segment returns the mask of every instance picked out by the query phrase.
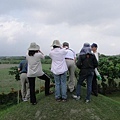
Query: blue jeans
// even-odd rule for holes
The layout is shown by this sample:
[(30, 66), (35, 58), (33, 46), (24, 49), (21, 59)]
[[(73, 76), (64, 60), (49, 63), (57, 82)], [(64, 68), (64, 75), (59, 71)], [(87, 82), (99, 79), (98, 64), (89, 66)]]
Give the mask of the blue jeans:
[(63, 99), (67, 99), (67, 87), (66, 83), (67, 77), (67, 73), (66, 72), (64, 73), (59, 75), (55, 75), (54, 73), (55, 87), (55, 98), (57, 99), (62, 98)]
[(77, 87), (76, 92), (77, 96), (80, 96), (81, 94), (81, 86), (84, 80), (86, 79), (87, 83), (87, 93), (86, 100), (90, 100), (90, 97), (92, 89), (92, 82), (94, 74), (94, 72), (89, 72), (91, 73), (85, 75), (81, 75), (80, 74), (79, 79), (77, 83)]

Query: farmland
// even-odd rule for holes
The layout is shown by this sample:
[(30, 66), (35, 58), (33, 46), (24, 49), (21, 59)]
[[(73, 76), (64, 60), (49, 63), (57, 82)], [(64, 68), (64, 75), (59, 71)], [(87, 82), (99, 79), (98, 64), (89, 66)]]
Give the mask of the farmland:
[[(11, 87), (12, 89), (13, 87), (16, 92), (19, 88), (20, 90), (20, 81), (16, 81), (14, 77), (14, 76), (9, 75), (9, 71), (11, 67), (14, 67), (19, 65), (17, 64), (0, 64), (0, 94), (3, 93), (9, 93), (11, 91)], [(46, 70), (47, 68), (47, 71), (50, 67), (50, 64), (43, 64), (43, 68)], [(40, 84), (40, 80), (38, 78), (36, 81), (36, 88), (40, 89), (39, 88)], [(42, 83), (43, 85), (43, 80)]]

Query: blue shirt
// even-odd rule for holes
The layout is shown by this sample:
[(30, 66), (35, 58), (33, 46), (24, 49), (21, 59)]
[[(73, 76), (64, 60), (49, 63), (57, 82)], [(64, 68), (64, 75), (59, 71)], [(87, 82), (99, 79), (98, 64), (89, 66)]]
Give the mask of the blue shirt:
[(19, 65), (18, 68), (20, 68), (20, 73), (27, 73), (27, 69), (28, 63), (27, 65), (27, 60), (22, 60)]

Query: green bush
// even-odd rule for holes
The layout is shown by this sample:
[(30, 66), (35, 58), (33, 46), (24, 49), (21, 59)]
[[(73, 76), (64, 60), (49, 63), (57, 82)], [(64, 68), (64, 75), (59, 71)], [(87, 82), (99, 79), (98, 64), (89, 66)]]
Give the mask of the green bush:
[[(115, 91), (119, 90), (118, 83), (117, 84), (116, 79), (119, 79), (120, 77), (120, 56), (101, 56), (99, 62), (99, 69), (98, 69), (102, 77), (102, 82), (101, 84), (102, 88), (102, 92), (103, 94), (110, 93), (113, 91)], [(106, 82), (107, 80), (107, 84)]]

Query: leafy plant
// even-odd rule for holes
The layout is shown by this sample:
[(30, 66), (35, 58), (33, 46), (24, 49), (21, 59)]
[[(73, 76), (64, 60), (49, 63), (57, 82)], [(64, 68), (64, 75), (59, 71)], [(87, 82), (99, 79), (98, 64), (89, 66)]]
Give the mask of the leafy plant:
[(11, 67), (9, 73), (9, 75), (14, 75), (16, 80), (18, 80), (16, 81), (20, 80), (20, 74), (17, 67)]
[[(99, 67), (99, 71), (102, 77), (102, 84), (101, 84), (104, 90), (105, 89), (109, 91), (109, 93), (110, 93), (115, 90), (117, 89), (117, 84), (115, 80), (120, 78), (120, 56), (102, 56), (101, 58), (100, 56)], [(107, 85), (105, 85), (105, 81), (109, 81), (107, 83)]]

